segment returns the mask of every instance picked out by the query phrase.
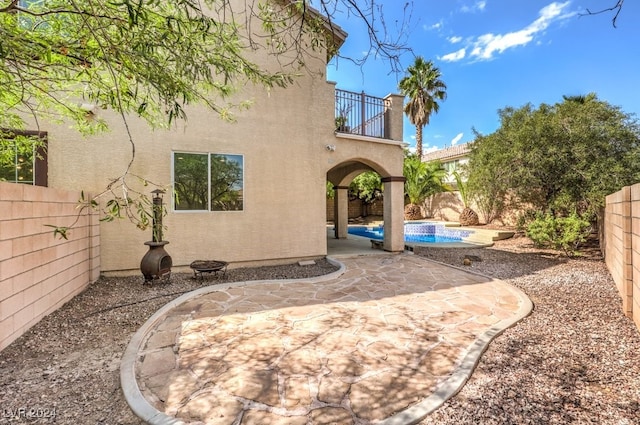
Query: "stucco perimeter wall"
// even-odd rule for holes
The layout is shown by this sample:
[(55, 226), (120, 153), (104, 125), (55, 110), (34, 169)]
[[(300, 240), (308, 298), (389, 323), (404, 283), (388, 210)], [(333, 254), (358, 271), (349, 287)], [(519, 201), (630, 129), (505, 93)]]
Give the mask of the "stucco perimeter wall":
[[(86, 288), (88, 284), (96, 280), (100, 273), (99, 250), (99, 231), (98, 216), (86, 210), (78, 217), (77, 202), (81, 193), (57, 190), (49, 188), (9, 183), (0, 183), (0, 350), (2, 350), (45, 316), (54, 311)], [(75, 221), (77, 216), (78, 220), (68, 235), (68, 240), (53, 237), (53, 229), (46, 225), (69, 226)]]
[(633, 319), (636, 325), (640, 330), (640, 183), (626, 188), (607, 196), (604, 217), (604, 233), (602, 249), (606, 264), (615, 282), (622, 299), (622, 309), (625, 314)]

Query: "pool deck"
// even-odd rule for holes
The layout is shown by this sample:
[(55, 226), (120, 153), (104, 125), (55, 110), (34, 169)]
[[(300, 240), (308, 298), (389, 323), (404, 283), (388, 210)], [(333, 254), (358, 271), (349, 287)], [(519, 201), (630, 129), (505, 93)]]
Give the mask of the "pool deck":
[(121, 385), (128, 403), (137, 415), (150, 424), (227, 424), (231, 425), (374, 424), (396, 425), (416, 423), (456, 393), (471, 375), (483, 352), (494, 337), (530, 313), (532, 304), (525, 294), (505, 282), (434, 262), (408, 253), (393, 254), (372, 248), (368, 238), (328, 239), (329, 254), (341, 269), (329, 275), (308, 279), (241, 282), (208, 286), (184, 295), (166, 305), (147, 321), (133, 337), (121, 361)]

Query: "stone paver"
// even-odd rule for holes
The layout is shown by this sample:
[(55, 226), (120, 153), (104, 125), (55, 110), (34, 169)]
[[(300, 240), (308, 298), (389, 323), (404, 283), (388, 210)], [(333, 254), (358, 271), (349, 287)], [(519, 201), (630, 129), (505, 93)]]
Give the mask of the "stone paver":
[(136, 335), (124, 356), (121, 373), (124, 392), (134, 412), (151, 423), (264, 424), (327, 424), (410, 423), (427, 414), (456, 392), (469, 376), (482, 352), (493, 337), (529, 313), (532, 305), (523, 293), (503, 282), (432, 262), (412, 255), (389, 255), (342, 258), (345, 269), (341, 275), (298, 281), (217, 285), (185, 295), (159, 311)]

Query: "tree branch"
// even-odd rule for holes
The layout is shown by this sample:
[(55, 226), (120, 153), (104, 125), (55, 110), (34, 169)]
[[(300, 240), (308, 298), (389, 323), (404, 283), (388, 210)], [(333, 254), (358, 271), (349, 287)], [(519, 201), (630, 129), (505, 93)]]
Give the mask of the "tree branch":
[(587, 8), (587, 13), (581, 16), (588, 15), (596, 15), (604, 13), (611, 12), (615, 11), (614, 17), (612, 19), (612, 24), (614, 28), (617, 28), (617, 20), (624, 4), (624, 0), (616, 0), (616, 4), (611, 7), (592, 12), (591, 10)]

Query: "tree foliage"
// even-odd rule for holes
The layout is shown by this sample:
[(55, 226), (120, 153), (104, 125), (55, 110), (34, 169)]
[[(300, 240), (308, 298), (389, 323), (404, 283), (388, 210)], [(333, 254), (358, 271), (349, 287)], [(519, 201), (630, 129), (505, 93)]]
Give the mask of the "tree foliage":
[(416, 126), (416, 153), (420, 159), (423, 153), (422, 144), (422, 139), (423, 127), (429, 124), (431, 114), (438, 112), (440, 104), (438, 102), (446, 99), (446, 92), (447, 86), (441, 79), (441, 74), (439, 69), (435, 67), (432, 61), (425, 61), (422, 57), (418, 56), (415, 60), (414, 64), (408, 67), (407, 74), (399, 83), (399, 88), (402, 94), (409, 98), (404, 107), (404, 111), (411, 123)]
[(504, 203), (509, 195), (541, 212), (549, 211), (554, 215), (568, 215), (574, 211), (589, 214), (596, 213), (603, 204), (606, 195), (640, 180), (640, 128), (634, 116), (624, 113), (618, 108), (598, 99), (594, 93), (584, 96), (565, 96), (562, 102), (553, 105), (541, 104), (537, 109), (529, 104), (519, 108), (508, 107), (499, 111), (501, 126), (495, 133), (485, 136), (477, 134), (471, 150), (469, 183), (472, 191), (486, 199), (499, 199)]
[[(80, 106), (88, 103), (126, 113), (138, 114), (154, 125), (185, 117), (184, 107), (191, 103), (204, 103), (226, 119), (230, 118), (230, 108), (224, 99), (248, 81), (269, 87), (289, 85), (313, 52), (338, 53), (330, 18), (337, 13), (350, 13), (369, 23), (371, 42), (377, 55), (393, 61), (403, 49), (400, 39), (394, 44), (383, 29), (374, 26), (382, 13), (375, 1), (368, 5), (349, 0), (323, 0), (315, 2), (326, 16), (312, 11), (309, 1), (283, 1), (241, 2), (230, 0), (180, 0), (168, 1), (146, 0), (124, 0), (115, 2), (103, 0), (0, 0), (0, 83), (3, 89), (0, 93), (0, 128), (19, 128), (26, 114), (38, 122), (44, 117), (71, 117), (80, 128), (87, 130), (86, 109)], [(280, 66), (276, 69), (267, 69), (252, 60), (252, 50), (263, 49), (273, 54)]]
[[(91, 133), (106, 129), (106, 124), (90, 113), (95, 108), (110, 109), (120, 114), (128, 133), (123, 142), (131, 144), (131, 161), (119, 177), (112, 180), (101, 195), (114, 199), (116, 204), (135, 211), (148, 204), (144, 194), (136, 193), (126, 179), (138, 178), (145, 184), (153, 184), (143, 177), (131, 176), (129, 170), (135, 158), (135, 142), (127, 128), (127, 117), (137, 115), (153, 126), (164, 126), (177, 119), (186, 119), (186, 106), (196, 103), (205, 105), (225, 120), (233, 120), (234, 108), (248, 106), (241, 97), (232, 104), (231, 95), (248, 83), (270, 88), (288, 86), (303, 72), (310, 58), (337, 56), (341, 32), (332, 23), (333, 15), (345, 13), (362, 20), (370, 33), (370, 54), (389, 60), (396, 69), (404, 44), (406, 23), (400, 23), (397, 36), (387, 33), (381, 6), (375, 1), (365, 3), (352, 0), (321, 0), (312, 2), (321, 12), (311, 9), (311, 0), (257, 0), (248, 2), (232, 0), (118, 0), (0, 0), (0, 129), (23, 130), (45, 130), (47, 120), (71, 122), (82, 132)], [(11, 133), (0, 133), (1, 151), (32, 150), (37, 139), (17, 138)], [(265, 50), (273, 59), (273, 64), (265, 66), (255, 60), (255, 50)], [(126, 215), (139, 225), (144, 225), (143, 216), (139, 221), (128, 210)], [(405, 6), (405, 20), (410, 14), (410, 7)]]
[(409, 155), (404, 159), (403, 170), (403, 174), (405, 178), (405, 194), (409, 203), (418, 205), (423, 203), (428, 197), (437, 193), (446, 192), (448, 188), (444, 181), (447, 174), (439, 161), (423, 162), (418, 155)]
[(349, 187), (349, 192), (366, 203), (372, 203), (373, 201), (382, 197), (383, 189), (382, 179), (378, 173), (371, 171), (367, 171), (355, 177)]

